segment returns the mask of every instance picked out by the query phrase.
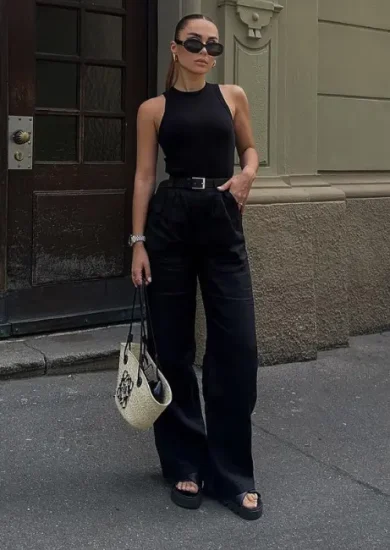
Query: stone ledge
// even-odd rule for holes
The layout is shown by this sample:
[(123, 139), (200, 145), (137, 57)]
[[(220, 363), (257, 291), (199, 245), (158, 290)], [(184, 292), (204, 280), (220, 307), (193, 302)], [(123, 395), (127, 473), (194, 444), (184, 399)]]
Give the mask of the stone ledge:
[(311, 202), (326, 202), (345, 201), (346, 196), (344, 190), (340, 188), (332, 186), (320, 176), (312, 175), (303, 175), (301, 176), (286, 176), (257, 178), (251, 190), (248, 200), (248, 205), (257, 204), (281, 204)]
[(346, 199), (352, 199), (381, 198), (385, 198), (390, 197), (390, 181), (385, 184), (374, 184), (376, 183), (368, 184), (338, 184), (337, 187), (345, 193)]
[(322, 173), (318, 175), (284, 176), (271, 176), (257, 177), (253, 185), (248, 200), (248, 205), (265, 204), (275, 204), (309, 202), (343, 201), (354, 198), (381, 198), (390, 197), (390, 172), (382, 173), (359, 173), (347, 172), (345, 173)]
[(344, 192), (347, 199), (356, 198), (382, 198), (390, 196), (390, 172), (368, 173), (361, 173), (348, 172), (344, 173), (325, 173), (321, 174), (322, 179), (334, 188), (338, 188)]

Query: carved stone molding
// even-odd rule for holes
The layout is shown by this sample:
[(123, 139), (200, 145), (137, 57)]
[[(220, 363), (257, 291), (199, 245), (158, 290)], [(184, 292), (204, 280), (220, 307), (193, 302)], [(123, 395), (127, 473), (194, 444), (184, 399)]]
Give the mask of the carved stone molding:
[(262, 29), (268, 26), (274, 14), (280, 12), (284, 7), (272, 1), (260, 0), (246, 0), (248, 1), (237, 0), (237, 12), (242, 22), (248, 26), (248, 38), (257, 39), (262, 39)]
[(259, 40), (262, 38), (262, 29), (269, 25), (274, 14), (279, 13), (283, 8), (283, 6), (272, 0), (223, 0), (219, 2), (219, 6), (224, 6), (231, 5), (236, 7), (237, 13), (241, 20), (248, 28), (247, 34), (248, 38)]

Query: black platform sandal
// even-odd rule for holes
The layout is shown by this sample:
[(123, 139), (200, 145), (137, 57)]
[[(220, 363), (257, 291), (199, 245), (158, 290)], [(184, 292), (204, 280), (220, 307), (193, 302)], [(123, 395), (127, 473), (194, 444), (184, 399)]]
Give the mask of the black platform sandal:
[[(190, 509), (194, 510), (199, 508), (202, 502), (202, 491), (200, 482), (196, 474), (190, 474), (182, 477), (186, 478), (178, 481), (173, 485), (171, 493), (171, 500), (178, 506), (183, 508)], [(177, 488), (177, 484), (181, 482), (181, 483), (190, 482), (195, 483), (198, 487), (198, 491), (195, 493), (188, 491), (181, 490)]]
[[(221, 500), (222, 504), (228, 508), (243, 519), (248, 520), (257, 520), (262, 516), (263, 512), (263, 504), (261, 499), (261, 495), (257, 491), (251, 490), (253, 491), (247, 491), (237, 496), (232, 499), (226, 500)], [(257, 506), (254, 508), (249, 508), (243, 505), (243, 501), (248, 494), (256, 494), (258, 498)]]

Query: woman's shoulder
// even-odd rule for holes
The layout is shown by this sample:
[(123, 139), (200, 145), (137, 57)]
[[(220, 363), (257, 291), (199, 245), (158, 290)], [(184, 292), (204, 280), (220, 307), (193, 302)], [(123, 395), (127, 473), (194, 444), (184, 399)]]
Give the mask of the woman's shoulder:
[(236, 115), (241, 112), (247, 110), (248, 100), (244, 90), (240, 86), (236, 85), (228, 84), (223, 84), (219, 86), (220, 90), (225, 101), (229, 107), (231, 111), (233, 119), (235, 119)]
[(247, 99), (246, 93), (245, 92), (243, 88), (237, 85), (233, 84), (222, 84), (220, 85), (219, 85), (222, 92), (229, 96), (233, 99), (237, 101), (242, 101)]
[(154, 97), (147, 100), (142, 103), (139, 108), (139, 116), (143, 118), (155, 118), (155, 116), (159, 116), (165, 108), (165, 95), (160, 95), (155, 97)]

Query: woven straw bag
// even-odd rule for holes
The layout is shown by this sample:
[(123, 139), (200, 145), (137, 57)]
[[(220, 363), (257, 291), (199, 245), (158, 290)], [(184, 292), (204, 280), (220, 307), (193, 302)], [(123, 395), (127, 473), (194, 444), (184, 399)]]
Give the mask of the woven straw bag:
[[(150, 313), (148, 300), (144, 285), (138, 287), (134, 297), (130, 327), (127, 342), (121, 344), (119, 364), (115, 397), (115, 403), (122, 417), (133, 427), (140, 430), (145, 430), (153, 426), (158, 417), (162, 414), (172, 401), (172, 393), (168, 382), (159, 369), (159, 364), (153, 331), (151, 325)], [(141, 338), (139, 344), (133, 342), (133, 323), (135, 306), (137, 295), (139, 296), (141, 319)], [(146, 325), (148, 325), (155, 352), (153, 360), (147, 349), (147, 332)]]

